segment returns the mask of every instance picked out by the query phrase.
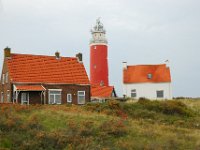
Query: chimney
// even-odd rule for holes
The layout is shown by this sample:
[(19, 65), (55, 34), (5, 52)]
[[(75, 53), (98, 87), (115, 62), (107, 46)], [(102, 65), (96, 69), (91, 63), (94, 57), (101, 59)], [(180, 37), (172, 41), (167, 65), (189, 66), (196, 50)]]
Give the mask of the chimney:
[(82, 53), (78, 53), (77, 55), (76, 53), (76, 57), (80, 63), (81, 61), (82, 63), (83, 59)]
[(123, 62), (123, 69), (126, 70), (127, 68), (127, 62)]
[(11, 58), (11, 48), (7, 47), (4, 49), (4, 58)]
[(55, 51), (55, 55), (56, 59), (60, 59), (60, 54), (58, 51), (56, 53)]

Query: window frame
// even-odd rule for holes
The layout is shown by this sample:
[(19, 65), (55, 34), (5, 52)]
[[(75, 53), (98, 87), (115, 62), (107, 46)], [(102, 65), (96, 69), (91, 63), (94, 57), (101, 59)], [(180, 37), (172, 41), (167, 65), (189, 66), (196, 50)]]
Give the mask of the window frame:
[[(131, 98), (136, 98), (137, 96), (137, 90), (136, 89), (132, 89), (131, 92)], [(135, 94), (135, 96), (132, 96), (132, 94)]]
[[(77, 94), (77, 100), (78, 104), (82, 105), (85, 104), (86, 100), (86, 92), (84, 91), (78, 91)], [(80, 96), (84, 96), (84, 102), (82, 103), (80, 103)], [(80, 95), (81, 92), (85, 93), (82, 95)]]
[[(29, 105), (29, 92), (22, 92), (21, 95), (21, 105), (25, 105), (23, 104)], [(26, 94), (25, 97), (27, 100), (25, 102), (23, 99), (24, 94)]]
[[(52, 105), (55, 104), (59, 105), (62, 104), (62, 89), (49, 89), (48, 92), (48, 96), (49, 100), (48, 98), (48, 103)], [(56, 96), (60, 95), (58, 96), (60, 96), (60, 103), (57, 103), (56, 100)], [(53, 103), (50, 103), (50, 96), (53, 95), (54, 97)], [(60, 92), (60, 94), (51, 94), (51, 92)]]
[(5, 83), (8, 83), (8, 72), (6, 72), (5, 77)]
[(5, 84), (5, 74), (2, 74), (2, 84)]
[[(72, 103), (72, 94), (70, 93), (68, 93), (67, 96), (67, 103)], [(68, 96), (70, 96), (70, 100), (68, 99), (69, 97)]]
[[(157, 90), (156, 93), (156, 97), (159, 98), (164, 98), (164, 90)], [(163, 93), (158, 93), (161, 92)], [(163, 96), (160, 96), (161, 95)]]
[(10, 92), (11, 91), (7, 90), (7, 102), (11, 102)]

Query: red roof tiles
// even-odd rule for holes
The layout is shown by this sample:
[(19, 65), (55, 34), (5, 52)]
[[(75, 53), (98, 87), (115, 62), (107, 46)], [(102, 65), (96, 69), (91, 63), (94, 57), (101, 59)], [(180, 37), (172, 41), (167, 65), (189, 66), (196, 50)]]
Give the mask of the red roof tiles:
[(100, 86), (92, 85), (91, 88), (91, 97), (94, 97), (105, 98), (108, 97), (106, 98), (112, 97), (112, 93), (114, 89), (114, 87), (112, 86)]
[(17, 85), (16, 88), (17, 90), (22, 91), (45, 91), (45, 88), (43, 86), (39, 85), (25, 85), (27, 86), (21, 85)]
[(56, 59), (55, 56), (30, 55), (24, 54), (11, 54), (11, 59), (7, 59), (6, 61), (8, 66), (10, 77), (12, 82), (34, 83), (49, 83), (70, 84), (89, 84), (89, 80), (85, 69), (83, 64), (78, 62), (77, 58), (73, 57), (61, 57), (60, 59)]
[[(165, 63), (160, 65), (144, 65), (128, 66), (126, 70), (125, 68), (123, 71), (123, 82), (126, 83), (141, 83), (152, 82), (156, 83), (163, 82), (171, 82), (171, 78), (169, 66), (168, 68)], [(152, 75), (152, 78), (148, 78), (148, 73), (151, 77)]]

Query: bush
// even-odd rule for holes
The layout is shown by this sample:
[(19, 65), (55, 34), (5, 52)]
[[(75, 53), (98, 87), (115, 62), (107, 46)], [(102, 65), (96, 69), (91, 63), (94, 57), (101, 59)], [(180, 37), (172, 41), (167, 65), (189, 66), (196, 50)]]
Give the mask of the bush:
[(183, 103), (179, 101), (172, 100), (164, 101), (153, 101), (145, 100), (141, 100), (137, 102), (145, 107), (143, 108), (153, 111), (160, 112), (167, 115), (177, 115), (189, 117), (194, 115), (193, 111), (190, 109)]

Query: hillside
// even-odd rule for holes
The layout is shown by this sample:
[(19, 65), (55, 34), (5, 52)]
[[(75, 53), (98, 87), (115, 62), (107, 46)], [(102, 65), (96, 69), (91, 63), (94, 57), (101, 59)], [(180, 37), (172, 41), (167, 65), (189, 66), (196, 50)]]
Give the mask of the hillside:
[(58, 150), (63, 149), (69, 150), (78, 149), (78, 150), (85, 149), (107, 150), (111, 149), (116, 150), (121, 149), (125, 150), (144, 149), (152, 150), (157, 149), (181, 149), (200, 149), (200, 100), (194, 100), (162, 101), (161, 102), (155, 101), (141, 100), (137, 102), (123, 103), (112, 101), (102, 104), (88, 104), (85, 106), (63, 105), (50, 105), (42, 106), (38, 105), (34, 106), (8, 105), (0, 105), (0, 149), (18, 149), (22, 150), (35, 149), (47, 149), (49, 150), (54, 149)]

